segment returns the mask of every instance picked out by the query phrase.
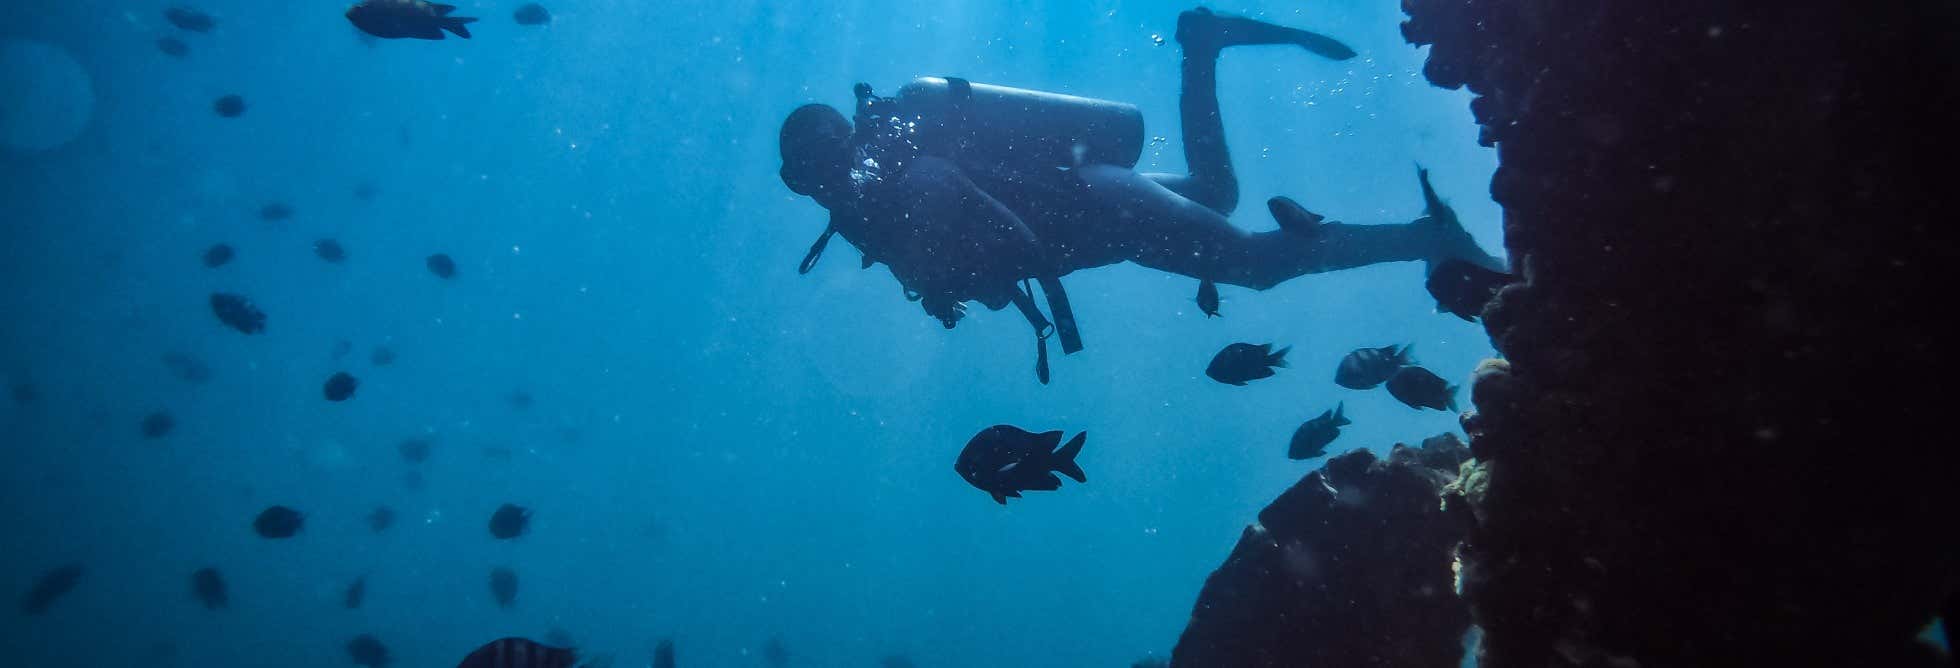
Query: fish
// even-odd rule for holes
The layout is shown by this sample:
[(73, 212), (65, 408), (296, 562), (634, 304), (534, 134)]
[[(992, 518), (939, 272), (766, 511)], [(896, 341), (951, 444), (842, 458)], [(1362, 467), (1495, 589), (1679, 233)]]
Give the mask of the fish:
[(765, 665), (771, 668), (786, 668), (789, 664), (789, 653), (780, 637), (771, 637), (764, 645), (762, 652)]
[(1352, 351), (1343, 357), (1337, 368), (1334, 380), (1337, 385), (1345, 388), (1359, 390), (1371, 389), (1385, 382), (1403, 367), (1416, 363), (1411, 356), (1413, 344), (1402, 346), (1391, 345), (1378, 348), (1363, 348)]
[(672, 639), (662, 639), (656, 645), (653, 656), (652, 668), (676, 668), (676, 654), (675, 645)]
[(488, 583), (493, 598), (501, 608), (509, 608), (513, 607), (518, 590), (518, 577), (514, 570), (506, 567), (495, 567), (490, 573)]
[(1289, 444), (1288, 457), (1294, 460), (1302, 460), (1315, 458), (1325, 455), (1325, 448), (1339, 436), (1339, 428), (1352, 423), (1344, 417), (1344, 402), (1335, 408), (1303, 423), (1296, 430)]
[(517, 24), (534, 26), (548, 24), (551, 20), (551, 15), (544, 7), (536, 3), (527, 3), (513, 12), (513, 19)]
[(261, 219), (268, 222), (275, 222), (287, 220), (293, 217), (295, 210), (290, 205), (280, 202), (272, 202), (262, 206), (259, 213)]
[(392, 658), (387, 647), (371, 634), (363, 633), (349, 640), (346, 645), (347, 652), (354, 664), (370, 668), (381, 668), (391, 663)]
[(151, 413), (142, 420), (139, 427), (141, 435), (148, 440), (159, 439), (167, 435), (174, 429), (175, 423), (174, 419), (169, 413), (160, 411)]
[(218, 116), (226, 118), (236, 118), (242, 115), (246, 110), (247, 106), (242, 96), (235, 94), (228, 94), (215, 99), (213, 103), (213, 110)]
[(266, 315), (243, 296), (229, 293), (213, 293), (210, 298), (210, 304), (214, 314), (220, 322), (244, 334), (255, 334), (265, 330)]
[(494, 512), (488, 523), (488, 529), (493, 537), (504, 540), (516, 538), (524, 533), (527, 529), (530, 516), (530, 511), (526, 508), (509, 503), (505, 503)]
[(228, 264), (235, 256), (235, 250), (229, 245), (222, 243), (211, 245), (202, 255), (202, 264), (208, 268), (216, 268)]
[(464, 658), (457, 668), (572, 668), (578, 664), (578, 654), (571, 648), (557, 647), (518, 637), (505, 637), (479, 647)]
[(1418, 409), (1425, 408), (1454, 412), (1458, 410), (1455, 397), (1458, 387), (1450, 384), (1439, 376), (1419, 366), (1402, 367), (1385, 385), (1392, 396), (1409, 407)]
[(396, 518), (395, 510), (387, 506), (378, 506), (367, 517), (367, 523), (373, 533), (382, 533), (392, 526)]
[(175, 377), (185, 382), (195, 384), (202, 384), (209, 381), (214, 377), (214, 373), (209, 365), (197, 358), (186, 353), (178, 352), (166, 352), (160, 358), (167, 370)]
[(1208, 317), (1219, 317), (1220, 297), (1216, 283), (1208, 279), (1201, 281), (1196, 299), (1199, 309)]
[(338, 264), (343, 262), (346, 258), (346, 251), (336, 240), (328, 238), (317, 239), (313, 244), (313, 249), (316, 256), (329, 263)]
[(366, 575), (358, 577), (350, 583), (344, 591), (343, 604), (346, 609), (357, 609), (361, 607), (364, 601), (366, 589)]
[(437, 253), (426, 257), (425, 265), (431, 273), (440, 278), (453, 279), (457, 273), (457, 266), (451, 257), (445, 254)]
[(25, 615), (38, 615), (44, 613), (57, 601), (69, 593), (76, 587), (85, 571), (80, 563), (68, 563), (50, 570), (38, 577), (33, 585), (21, 600), (20, 609)]
[(467, 40), (471, 37), (467, 24), (477, 22), (476, 18), (451, 16), (456, 6), (417, 0), (361, 0), (346, 11), (345, 16), (356, 28), (372, 36), (387, 39), (409, 38), (429, 40), (443, 40), (445, 30)]
[(259, 536), (269, 539), (285, 539), (296, 535), (304, 526), (304, 515), (294, 509), (280, 505), (273, 505), (264, 510), (254, 519), (253, 528)]
[(1488, 304), (1502, 288), (1520, 280), (1515, 275), (1493, 270), (1458, 259), (1449, 259), (1437, 265), (1425, 281), (1425, 289), (1437, 302), (1437, 311), (1452, 314), (1468, 322), (1475, 322)]
[(226, 585), (219, 571), (213, 567), (205, 567), (194, 572), (191, 577), (191, 586), (194, 597), (209, 611), (228, 607), (228, 594)]
[(392, 364), (396, 360), (397, 356), (393, 350), (384, 346), (377, 346), (372, 351), (370, 355), (370, 362), (376, 366), (387, 366)]
[(180, 59), (187, 57), (190, 52), (189, 46), (184, 42), (174, 37), (162, 37), (155, 42), (159, 51), (168, 56)]
[(207, 33), (214, 29), (217, 22), (213, 17), (201, 11), (186, 7), (179, 6), (169, 8), (164, 11), (164, 16), (168, 22), (180, 29), (191, 32)]
[(322, 389), (323, 397), (330, 402), (342, 402), (352, 397), (359, 385), (359, 379), (346, 372), (336, 372), (325, 381)]
[(428, 459), (432, 450), (432, 443), (424, 439), (408, 439), (399, 443), (397, 447), (398, 453), (404, 461), (414, 464), (422, 463)]
[(1080, 433), (1057, 449), (1065, 432), (1053, 431), (1036, 434), (1008, 425), (996, 425), (983, 430), (970, 439), (956, 459), (954, 470), (971, 485), (990, 495), (997, 503), (1005, 505), (1008, 497), (1021, 497), (1019, 492), (1057, 490), (1061, 483), (1054, 473), (1059, 472), (1081, 483), (1086, 483), (1086, 476), (1075, 460), (1086, 442), (1086, 432)]
[(1275, 368), (1283, 368), (1287, 366), (1285, 359), (1290, 347), (1272, 350), (1272, 344), (1232, 343), (1215, 355), (1205, 371), (1207, 376), (1221, 383), (1242, 386), (1248, 382), (1273, 376)]

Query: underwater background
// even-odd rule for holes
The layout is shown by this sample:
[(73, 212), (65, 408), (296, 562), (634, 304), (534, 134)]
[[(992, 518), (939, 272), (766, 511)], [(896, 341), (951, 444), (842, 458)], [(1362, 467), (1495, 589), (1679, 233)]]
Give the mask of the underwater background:
[[(1458, 383), (1492, 350), (1482, 328), (1436, 312), (1414, 262), (1308, 276), (1261, 293), (1226, 286), (1222, 319), (1206, 319), (1192, 303), (1197, 281), (1122, 264), (1066, 277), (1087, 350), (1053, 360), (1054, 384), (1035, 383), (1027, 325), (1014, 311), (980, 312), (949, 332), (906, 300), (885, 270), (859, 271), (842, 244), (807, 277), (794, 271), (825, 215), (779, 182), (776, 130), (786, 112), (809, 101), (846, 107), (855, 81), (888, 94), (915, 76), (938, 75), (1136, 103), (1151, 135), (1140, 169), (1178, 172), (1176, 2), (556, 2), (548, 26), (515, 25), (516, 2), (463, 3), (457, 14), (483, 17), (470, 40), (371, 42), (358, 38), (336, 3), (198, 2), (217, 28), (188, 34), (163, 20), (167, 3), (15, 3), (0, 30), (0, 267), (5, 271), (0, 376), (36, 396), (0, 405), (1, 591), (15, 597), (62, 563), (85, 567), (75, 590), (38, 616), (0, 607), (4, 665), (348, 666), (347, 639), (372, 632), (403, 666), (447, 666), (491, 638), (561, 631), (620, 665), (642, 665), (655, 639), (675, 638), (682, 666), (764, 666), (762, 646), (777, 637), (795, 666), (869, 666), (897, 654), (923, 666), (1121, 665), (1170, 650), (1200, 587), (1259, 509), (1314, 465), (1283, 456), (1294, 427), (1342, 401), (1353, 423), (1330, 450), (1386, 448), (1458, 428), (1453, 412), (1415, 412), (1382, 392), (1333, 386), (1334, 364), (1351, 349), (1412, 342), (1423, 365)], [(1273, 229), (1259, 201), (1281, 193), (1346, 223), (1406, 222), (1422, 212), (1414, 166), (1420, 162), (1486, 249), (1499, 250), (1500, 214), (1485, 190), (1497, 158), (1477, 145), (1465, 95), (1421, 80), (1421, 52), (1402, 41), (1396, 4), (1244, 2), (1213, 7), (1335, 35), (1362, 55), (1336, 64), (1285, 46), (1229, 49), (1220, 63), (1220, 99), (1244, 197), (1235, 224)], [(1087, 482), (997, 505), (951, 472), (962, 443), (991, 424), (1088, 432)], [(1292, 368), (1250, 387), (1221, 386), (1201, 373), (1214, 351), (1235, 340), (1293, 345)], [(242, 293), (268, 313), (265, 333), (246, 337), (211, 318), (212, 291)], [(283, 542), (255, 536), (251, 519), (272, 503), (305, 512), (305, 531)], [(506, 501), (534, 510), (531, 532), (511, 542), (491, 539), (484, 523)], [(208, 611), (190, 595), (189, 574), (208, 565), (225, 573), (231, 605)], [(494, 566), (521, 575), (516, 606), (500, 609), (484, 584)], [(321, 381), (342, 370), (362, 379), (351, 401), (322, 401)], [(208, 382), (184, 382), (161, 359), (169, 353), (206, 362)], [(453, 256), (459, 275), (440, 281), (422, 266), (432, 252)], [(230, 265), (207, 270), (199, 255), (220, 241), (238, 250)], [(427, 462), (405, 462), (396, 445), (409, 438), (433, 443)], [(248, 106), (236, 119), (213, 114), (213, 99), (236, 93)], [(173, 415), (174, 430), (146, 439), (141, 424), (154, 411)], [(366, 605), (344, 610), (342, 588), (366, 574)], [(365, 519), (379, 505), (400, 513), (395, 527), (375, 534)], [(340, 265), (313, 256), (321, 237), (347, 248)], [(158, 51), (162, 36), (188, 44), (181, 60)], [(260, 219), (271, 203), (290, 205), (290, 220)], [(391, 365), (370, 362), (376, 346), (397, 353)]]

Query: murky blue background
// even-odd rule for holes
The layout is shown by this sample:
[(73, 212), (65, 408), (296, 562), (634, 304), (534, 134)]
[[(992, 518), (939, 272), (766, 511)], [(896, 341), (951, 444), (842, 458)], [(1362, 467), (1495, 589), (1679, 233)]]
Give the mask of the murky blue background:
[[(779, 183), (775, 135), (784, 113), (805, 101), (847, 106), (854, 81), (891, 92), (914, 76), (940, 74), (1136, 103), (1148, 121), (1144, 169), (1182, 172), (1176, 117), (1178, 49), (1168, 38), (1182, 4), (1166, 2), (556, 2), (549, 27), (515, 26), (512, 2), (464, 3), (475, 39), (363, 43), (333, 3), (202, 1), (221, 23), (212, 34), (185, 34), (162, 21), (163, 3), (25, 1), (8, 10), (0, 39), (57, 45), (87, 74), (93, 113), (76, 140), (43, 152), (0, 147), (0, 376), (40, 388), (38, 403), (0, 406), (1, 592), (18, 597), (43, 570), (75, 560), (88, 568), (77, 590), (37, 618), (0, 607), (6, 665), (139, 665), (166, 641), (178, 666), (347, 666), (346, 639), (374, 632), (405, 666), (447, 666), (489, 638), (562, 628), (593, 649), (640, 666), (656, 637), (676, 637), (684, 666), (759, 666), (762, 643), (780, 635), (796, 666), (866, 666), (900, 653), (925, 666), (1123, 665), (1172, 646), (1201, 585), (1260, 507), (1313, 466), (1282, 455), (1296, 424), (1344, 400), (1354, 422), (1333, 448), (1385, 448), (1455, 428), (1455, 417), (1332, 385), (1333, 364), (1350, 348), (1412, 342), (1423, 364), (1458, 382), (1491, 350), (1480, 328), (1434, 312), (1413, 262), (1302, 278), (1262, 294), (1226, 286), (1222, 321), (1196, 313), (1195, 281), (1122, 265), (1067, 277), (1088, 350), (1053, 362), (1055, 385), (1035, 384), (1027, 325), (1012, 310), (975, 316), (947, 332), (841, 243), (809, 277), (794, 271), (825, 215)], [(1418, 76), (1422, 53), (1401, 42), (1396, 4), (1244, 2), (1217, 6), (1334, 34), (1362, 55), (1336, 64), (1285, 46), (1228, 50), (1221, 65), (1221, 98), (1245, 200), (1235, 223), (1270, 230), (1261, 200), (1282, 193), (1348, 223), (1405, 222), (1422, 209), (1412, 166), (1420, 160), (1486, 247), (1496, 248), (1500, 215), (1485, 193), (1495, 155), (1476, 146), (1465, 93), (1434, 89)], [(997, 506), (950, 470), (964, 440), (991, 423), (1091, 433), (1081, 461), (1091, 481)], [(1216, 349), (1237, 340), (1294, 345), (1293, 369), (1243, 389), (1201, 375)], [(244, 293), (270, 314), (267, 333), (249, 338), (219, 326), (205, 302), (214, 289)], [(272, 502), (307, 512), (306, 532), (283, 543), (254, 537), (250, 518)], [(228, 576), (233, 607), (209, 613), (189, 598), (188, 574), (209, 564)], [(533, 533), (511, 543), (491, 541), (483, 523), (506, 500), (534, 508)], [(169, 376), (158, 357), (172, 350), (205, 358), (217, 377), (194, 386)], [(502, 564), (523, 577), (517, 608), (501, 611), (488, 599), (486, 572)], [(340, 369), (364, 379), (352, 402), (322, 402), (319, 384)], [(162, 440), (142, 440), (137, 423), (154, 409), (174, 413), (179, 427)], [(436, 443), (429, 463), (404, 464), (394, 446), (417, 435)], [(429, 252), (451, 253), (462, 273), (445, 284), (421, 267)], [(362, 518), (379, 503), (401, 511), (395, 530), (373, 536)], [(207, 271), (198, 254), (219, 240), (239, 249), (233, 265)], [(309, 251), (315, 238), (337, 237), (350, 259), (330, 266)], [(367, 607), (342, 610), (341, 587), (368, 573)], [(212, 115), (211, 99), (235, 92), (250, 106), (237, 120)], [(15, 119), (50, 112), (58, 97), (9, 100)], [(164, 57), (153, 42), (172, 34), (191, 46), (187, 60)], [(293, 220), (267, 224), (256, 212), (274, 200), (293, 205)], [(11, 80), (64, 81), (15, 58)], [(381, 343), (400, 353), (393, 367), (373, 368), (365, 357)], [(527, 411), (506, 402), (518, 390), (536, 397)], [(330, 348), (344, 338), (355, 350), (336, 362)]]

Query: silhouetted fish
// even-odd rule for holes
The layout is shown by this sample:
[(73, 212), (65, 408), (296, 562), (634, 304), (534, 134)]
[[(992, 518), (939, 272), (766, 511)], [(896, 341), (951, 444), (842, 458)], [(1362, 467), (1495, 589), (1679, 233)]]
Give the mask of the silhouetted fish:
[(1457, 410), (1455, 396), (1457, 388), (1432, 372), (1417, 366), (1401, 368), (1386, 384), (1390, 394), (1399, 401), (1413, 408), (1429, 408), (1453, 412)]
[(344, 607), (348, 609), (357, 609), (361, 607), (364, 601), (366, 589), (366, 575), (358, 577), (349, 584), (344, 593), (343, 600)]
[(215, 99), (213, 103), (213, 110), (217, 115), (227, 118), (235, 118), (241, 116), (246, 110), (246, 104), (242, 96), (235, 94), (228, 94)]
[(178, 28), (191, 32), (206, 33), (215, 28), (216, 20), (208, 14), (195, 9), (180, 6), (166, 9), (164, 15), (167, 21)]
[(1449, 259), (1437, 265), (1426, 280), (1425, 287), (1429, 294), (1437, 300), (1437, 311), (1453, 314), (1466, 321), (1474, 322), (1482, 313), (1485, 307), (1502, 288), (1518, 280), (1514, 275), (1485, 268), (1459, 259)]
[(573, 668), (578, 661), (576, 652), (568, 648), (551, 646), (522, 638), (509, 637), (487, 643), (466, 656), (457, 668)]
[(656, 645), (653, 657), (652, 668), (676, 668), (676, 652), (674, 643), (672, 639), (662, 639)]
[(377, 638), (370, 634), (363, 633), (350, 640), (346, 645), (347, 652), (354, 664), (370, 668), (382, 668), (391, 663), (392, 659), (388, 650)]
[(456, 7), (452, 5), (427, 2), (423, 0), (362, 0), (348, 9), (345, 16), (356, 27), (367, 34), (386, 39), (409, 38), (432, 40), (443, 40), (445, 30), (465, 39), (472, 37), (466, 26), (477, 18), (450, 16)]
[(1342, 358), (1335, 375), (1335, 383), (1346, 388), (1360, 390), (1371, 389), (1385, 382), (1402, 368), (1415, 363), (1411, 356), (1413, 344), (1400, 347), (1392, 345), (1377, 348), (1365, 348), (1354, 350)]
[(527, 3), (513, 12), (513, 20), (520, 25), (542, 25), (550, 22), (551, 16), (545, 8), (536, 3)]
[(511, 608), (514, 604), (518, 589), (518, 577), (514, 570), (506, 567), (496, 567), (491, 571), (488, 582), (493, 598), (501, 608)]
[(255, 532), (263, 538), (274, 539), (282, 539), (292, 537), (302, 529), (304, 522), (303, 514), (293, 509), (280, 505), (274, 505), (264, 510), (255, 518), (253, 525)]
[(340, 402), (352, 397), (359, 385), (358, 379), (345, 372), (337, 372), (326, 380), (323, 385), (322, 392), (325, 399), (332, 402)]
[(997, 425), (983, 430), (970, 439), (956, 460), (955, 471), (974, 487), (988, 493), (996, 502), (1004, 505), (1008, 497), (1020, 497), (1020, 491), (1058, 490), (1061, 482), (1053, 473), (1059, 472), (1086, 484), (1086, 475), (1075, 461), (1086, 441), (1086, 432), (1079, 434), (1057, 449), (1065, 432), (1053, 431), (1036, 434), (1009, 425)]
[(1215, 317), (1219, 316), (1220, 297), (1216, 283), (1207, 279), (1201, 281), (1196, 299), (1198, 306), (1207, 317)]
[(1337, 404), (1337, 407), (1303, 423), (1295, 432), (1289, 444), (1288, 457), (1295, 460), (1311, 459), (1325, 454), (1325, 448), (1339, 436), (1339, 428), (1352, 423), (1343, 414), (1344, 404)]
[(492, 536), (498, 539), (511, 539), (523, 534), (527, 529), (530, 516), (530, 511), (526, 508), (509, 503), (505, 503), (494, 512), (488, 523), (488, 529)]
[(165, 352), (161, 357), (161, 361), (169, 372), (175, 377), (187, 383), (198, 384), (206, 383), (212, 379), (214, 374), (211, 368), (201, 360), (186, 353), (176, 352)]
[(235, 256), (235, 250), (227, 244), (220, 243), (213, 245), (206, 250), (202, 256), (202, 263), (209, 268), (217, 268), (230, 262)]
[(378, 506), (367, 517), (367, 522), (372, 532), (377, 533), (384, 532), (392, 526), (396, 518), (396, 513), (392, 508), (385, 506)]
[(213, 293), (209, 299), (214, 315), (223, 323), (245, 334), (261, 333), (265, 328), (266, 316), (243, 296), (227, 293)]
[(327, 262), (337, 264), (343, 262), (346, 258), (346, 253), (343, 247), (335, 239), (324, 238), (315, 241), (313, 245), (314, 253), (321, 259)]
[(193, 596), (209, 610), (215, 610), (228, 606), (228, 594), (226, 585), (220, 573), (214, 567), (206, 567), (195, 571), (190, 579)]
[(263, 221), (274, 222), (291, 219), (295, 212), (290, 205), (279, 202), (272, 202), (262, 206), (258, 215)]
[(445, 254), (438, 253), (428, 256), (425, 263), (430, 272), (443, 279), (451, 279), (457, 274), (457, 267), (453, 260)]
[(399, 443), (397, 447), (398, 453), (404, 461), (413, 464), (418, 464), (428, 460), (432, 450), (432, 442), (422, 439), (408, 439)]
[(175, 425), (174, 418), (168, 413), (159, 411), (147, 415), (140, 424), (140, 432), (144, 438), (152, 440), (160, 438), (170, 433)]
[(187, 57), (190, 52), (188, 45), (184, 42), (173, 37), (162, 37), (157, 40), (156, 45), (159, 51), (170, 57), (181, 59)]
[(396, 360), (397, 354), (391, 349), (384, 346), (377, 346), (372, 351), (370, 357), (371, 363), (376, 366), (387, 366), (392, 364)]
[(1274, 367), (1283, 368), (1287, 366), (1285, 356), (1291, 347), (1273, 351), (1272, 344), (1233, 343), (1222, 349), (1209, 364), (1205, 372), (1207, 376), (1221, 383), (1242, 386), (1250, 381), (1274, 376)]
[(83, 567), (78, 563), (70, 563), (55, 568), (41, 575), (21, 600), (20, 608), (23, 613), (29, 615), (37, 615), (45, 612), (58, 600), (75, 588), (84, 572)]

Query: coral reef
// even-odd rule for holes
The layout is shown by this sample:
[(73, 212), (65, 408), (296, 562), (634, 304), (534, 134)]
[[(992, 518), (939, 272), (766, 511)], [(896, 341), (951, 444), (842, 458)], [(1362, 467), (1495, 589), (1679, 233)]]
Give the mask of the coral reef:
[(1471, 528), (1461, 552), (1463, 594), (1483, 630), (1478, 659), (1488, 668), (1567, 666), (1926, 665), (1938, 659), (1914, 638), (1953, 590), (1957, 535), (1945, 519), (1960, 453), (1947, 441), (1943, 386), (1957, 374), (1938, 315), (1951, 300), (1957, 218), (1940, 196), (1960, 147), (1952, 117), (1960, 91), (1960, 68), (1951, 52), (1960, 5), (1943, 0), (1671, 3), (1646, 0), (1404, 0), (1406, 39), (1431, 48), (1424, 74), (1435, 84), (1474, 92), (1470, 110), (1501, 161), (1490, 190), (1504, 210), (1506, 246), (1527, 281), (1504, 289), (1483, 316), (1503, 360), (1479, 368), (1464, 425), (1477, 460), (1451, 490), (1450, 513)]
[(1451, 549), (1462, 539), (1462, 525), (1440, 510), (1439, 494), (1468, 456), (1467, 448), (1452, 435), (1427, 439), (1419, 449), (1397, 444), (1385, 461), (1362, 449), (1334, 457), (1290, 488), (1259, 514), (1259, 522), (1247, 528), (1226, 562), (1207, 579), (1187, 627), (1172, 654), (1172, 666), (1294, 667), (1301, 666), (1454, 666), (1461, 660), (1469, 616), (1466, 606), (1452, 594)]

